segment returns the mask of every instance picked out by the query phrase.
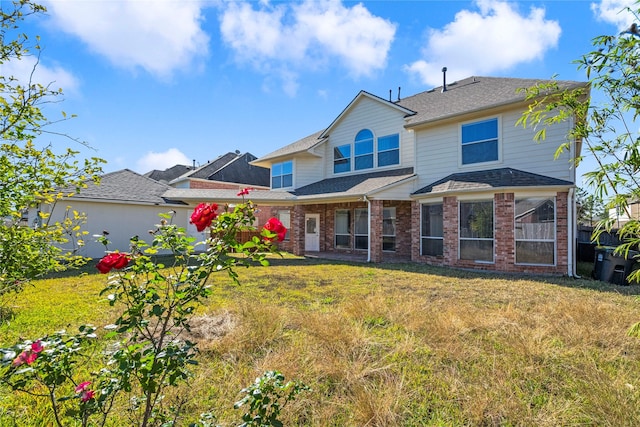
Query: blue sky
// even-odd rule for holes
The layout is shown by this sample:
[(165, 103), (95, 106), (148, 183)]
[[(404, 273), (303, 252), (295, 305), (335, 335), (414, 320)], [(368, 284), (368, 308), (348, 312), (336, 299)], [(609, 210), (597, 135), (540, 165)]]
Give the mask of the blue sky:
[[(107, 159), (105, 172), (128, 168), (141, 173), (178, 164), (202, 164), (228, 151), (250, 152), (259, 157), (328, 126), (361, 89), (387, 99), (390, 90), (405, 97), (441, 85), (441, 69), (446, 65), (448, 82), (474, 75), (561, 79), (585, 81), (585, 74), (572, 62), (592, 49), (591, 40), (600, 34), (613, 34), (628, 27), (633, 18), (619, 11), (632, 1), (509, 1), (487, 0), (472, 1), (386, 0), (356, 2), (336, 1), (56, 0), (43, 2), (49, 13), (36, 19), (30, 17), (21, 28), (31, 36), (40, 35), (43, 49), (36, 77), (42, 83), (52, 82), (64, 90), (64, 102), (47, 106), (47, 117), (56, 119), (62, 110), (77, 117), (52, 129), (89, 142), (92, 150), (77, 146), (83, 155)], [(33, 65), (28, 61), (2, 65), (1, 72), (22, 75)], [(45, 136), (43, 141), (69, 145), (67, 141)], [(578, 171), (586, 171), (593, 164), (588, 161)]]

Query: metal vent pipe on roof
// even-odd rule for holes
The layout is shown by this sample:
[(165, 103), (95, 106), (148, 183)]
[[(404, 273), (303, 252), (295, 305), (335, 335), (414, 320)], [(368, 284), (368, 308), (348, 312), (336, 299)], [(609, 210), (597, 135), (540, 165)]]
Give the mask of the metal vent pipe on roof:
[(447, 91), (446, 80), (446, 75), (447, 67), (443, 67), (442, 69), (443, 77), (443, 81), (442, 92), (443, 92)]

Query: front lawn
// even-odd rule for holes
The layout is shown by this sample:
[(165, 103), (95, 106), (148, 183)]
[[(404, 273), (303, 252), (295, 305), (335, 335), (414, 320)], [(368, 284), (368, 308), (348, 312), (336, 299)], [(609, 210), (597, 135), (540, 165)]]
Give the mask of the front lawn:
[[(639, 286), (622, 287), (584, 279), (493, 275), (410, 264), (353, 264), (288, 257), (272, 260), (272, 266), (238, 270), (241, 285), (235, 285), (223, 273), (213, 279), (213, 295), (196, 319), (192, 337), (199, 342), (200, 356), (193, 380), (175, 394), (184, 398), (186, 413), (182, 426), (196, 420), (201, 412), (212, 411), (222, 426), (238, 425), (241, 413), (232, 406), (241, 396), (239, 392), (266, 370), (276, 370), (311, 387), (282, 411), (284, 425), (324, 426), (526, 425), (531, 426), (585, 425), (640, 425), (640, 339), (627, 336), (628, 329), (640, 319)], [(10, 345), (20, 338), (33, 338), (61, 329), (76, 330), (83, 322), (101, 326), (111, 323), (116, 312), (98, 294), (106, 282), (106, 275), (88, 274), (37, 281), (13, 302), (14, 317), (0, 327), (0, 345)], [(0, 389), (0, 425), (30, 426), (51, 425), (51, 417), (43, 399)], [(125, 414), (111, 425), (126, 424)]]

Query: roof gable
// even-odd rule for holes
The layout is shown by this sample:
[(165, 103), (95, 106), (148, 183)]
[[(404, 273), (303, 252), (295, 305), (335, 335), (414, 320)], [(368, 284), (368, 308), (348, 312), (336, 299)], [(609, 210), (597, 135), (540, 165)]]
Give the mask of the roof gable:
[(325, 131), (321, 130), (292, 143), (278, 149), (261, 157), (252, 163), (256, 165), (265, 164), (269, 164), (270, 161), (285, 157), (291, 156), (295, 154), (307, 151), (323, 142), (326, 139), (319, 136)]
[(320, 135), (321, 138), (327, 137), (333, 128), (347, 115), (353, 110), (353, 108), (365, 98), (370, 99), (381, 104), (395, 109), (408, 116), (416, 114), (416, 112), (400, 104), (385, 100), (384, 99), (369, 93), (363, 90), (361, 90), (356, 96)]

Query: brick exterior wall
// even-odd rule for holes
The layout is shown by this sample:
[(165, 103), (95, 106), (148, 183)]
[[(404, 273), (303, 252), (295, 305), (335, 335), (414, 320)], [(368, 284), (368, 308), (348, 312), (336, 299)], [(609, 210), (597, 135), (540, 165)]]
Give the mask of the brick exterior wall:
[[(320, 214), (320, 251), (363, 255), (367, 254), (367, 250), (353, 249), (354, 238), (354, 210), (361, 208), (366, 209), (369, 205), (365, 202), (350, 202), (348, 203), (334, 204), (296, 205), (292, 211), (292, 229), (297, 233), (295, 237), (292, 236), (291, 250), (294, 254), (302, 256), (305, 252), (304, 219), (306, 214)], [(409, 260), (411, 256), (412, 240), (412, 202), (406, 202), (371, 200), (371, 208), (372, 228), (370, 234), (371, 262), (380, 262), (399, 259)], [(347, 209), (351, 211), (351, 235), (352, 249), (335, 248), (335, 212), (339, 209)], [(383, 210), (387, 207), (396, 207), (396, 251), (382, 251), (383, 217)]]
[(417, 202), (412, 202), (412, 227), (414, 231), (411, 241), (411, 260), (432, 265), (447, 266), (484, 270), (519, 273), (552, 274), (567, 274), (569, 261), (568, 256), (568, 193), (559, 191), (556, 195), (555, 211), (556, 217), (556, 265), (519, 265), (515, 263), (515, 198), (513, 193), (498, 193), (494, 195), (494, 263), (489, 263), (458, 259), (458, 218), (459, 214), (458, 201), (456, 197), (445, 197), (443, 201), (443, 238), (444, 242), (443, 255), (437, 257), (420, 255), (420, 225), (421, 205)]

